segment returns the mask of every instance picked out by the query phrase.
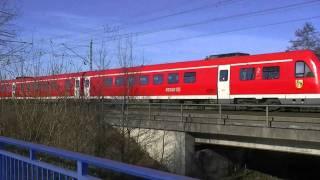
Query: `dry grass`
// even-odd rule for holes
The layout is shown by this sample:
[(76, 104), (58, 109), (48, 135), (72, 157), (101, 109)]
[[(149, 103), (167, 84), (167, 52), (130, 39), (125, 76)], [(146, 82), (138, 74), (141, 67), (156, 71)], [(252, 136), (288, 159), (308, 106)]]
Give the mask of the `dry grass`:
[(0, 101), (0, 135), (56, 147), (78, 152), (84, 153), (115, 160), (121, 160), (128, 163), (159, 169), (163, 169), (161, 165), (154, 160), (129, 136), (120, 132), (102, 121), (102, 113), (99, 104), (95, 103), (89, 103), (85, 101), (79, 101), (63, 100), (55, 101), (33, 100), (10, 100), (10, 101)]

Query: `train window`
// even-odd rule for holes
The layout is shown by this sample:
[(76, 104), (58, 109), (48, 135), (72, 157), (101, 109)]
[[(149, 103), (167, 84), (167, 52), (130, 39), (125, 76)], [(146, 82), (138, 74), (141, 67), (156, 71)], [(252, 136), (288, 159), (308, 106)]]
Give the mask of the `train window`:
[(128, 79), (128, 84), (129, 86), (133, 86), (135, 83), (135, 77), (133, 76), (129, 76)]
[(1, 90), (4, 94), (6, 91), (6, 86), (7, 85), (3, 84), (1, 89), (3, 90)]
[(149, 82), (149, 77), (147, 76), (140, 76), (139, 81), (140, 81), (140, 85), (147, 85)]
[(12, 84), (12, 90), (13, 92), (16, 91), (16, 84)]
[[(57, 90), (58, 89), (58, 85), (56, 81), (52, 81), (51, 80), (50, 85), (51, 90)], [(30, 91), (30, 87), (28, 83), (27, 86), (28, 84), (28, 88), (29, 90), (27, 91)]]
[(50, 90), (49, 89), (49, 82), (47, 82), (49, 81), (45, 82), (44, 86), (46, 91)]
[(228, 81), (228, 70), (220, 70), (219, 82), (220, 81)]
[(41, 84), (41, 90), (48, 91), (49, 87), (49, 85), (47, 81), (43, 82)]
[(161, 74), (156, 74), (158, 75), (154, 75), (153, 78), (153, 84), (158, 85), (162, 84), (163, 82), (163, 75)]
[(104, 85), (108, 87), (112, 86), (113, 82), (113, 78), (111, 77), (106, 77), (108, 78), (104, 78)]
[(25, 83), (21, 85), (21, 90), (24, 92), (28, 91), (27, 90), (27, 84)]
[(263, 67), (263, 79), (266, 80), (279, 79), (280, 73), (280, 67), (278, 66), (274, 66), (270, 67)]
[(296, 63), (295, 72), (295, 76), (296, 78), (307, 77), (314, 77), (314, 75), (312, 71), (311, 71), (309, 67), (305, 62), (301, 61), (297, 61)]
[(27, 84), (25, 83), (23, 84), (22, 84), (21, 88), (23, 92), (26, 92), (27, 90)]
[(179, 79), (178, 73), (169, 73), (168, 78), (168, 84), (174, 84), (178, 83)]
[(123, 86), (124, 84), (124, 77), (117, 77), (115, 80), (115, 84), (118, 86)]
[(39, 88), (39, 83), (38, 82), (34, 82), (33, 84), (33, 88), (36, 92)]
[(188, 72), (184, 73), (184, 83), (195, 83), (196, 81), (196, 72)]
[(77, 79), (75, 81), (75, 86), (76, 88), (80, 88), (80, 81), (81, 80)]
[(307, 64), (305, 64), (305, 77), (314, 77), (314, 73), (312, 72)]
[(45, 82), (39, 82), (39, 89), (41, 90), (45, 90), (46, 89), (45, 84)]
[(84, 87), (88, 88), (89, 86), (90, 88), (90, 80), (89, 79), (85, 79), (84, 82)]
[[(66, 89), (70, 89), (72, 85), (71, 81), (72, 80), (69, 79), (65, 80), (65, 87)], [(37, 84), (38, 84), (38, 83), (37, 82)], [(39, 85), (40, 85), (40, 84), (39, 83)]]
[(39, 90), (43, 90), (43, 83), (41, 82), (39, 82)]
[(27, 91), (30, 92), (31, 90), (31, 83), (27, 83), (26, 86)]
[(240, 71), (240, 80), (254, 80), (255, 76), (255, 68), (241, 68)]

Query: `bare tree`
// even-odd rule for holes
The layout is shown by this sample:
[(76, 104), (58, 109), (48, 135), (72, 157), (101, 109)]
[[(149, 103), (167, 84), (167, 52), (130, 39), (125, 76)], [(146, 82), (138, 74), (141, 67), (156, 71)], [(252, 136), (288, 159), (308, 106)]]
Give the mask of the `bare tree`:
[(317, 32), (315, 28), (311, 23), (307, 22), (301, 29), (296, 30), (295, 34), (296, 38), (295, 39), (290, 41), (291, 44), (289, 48), (288, 46), (288, 50), (289, 50), (309, 49), (314, 51), (318, 54), (320, 54), (320, 37), (319, 32)]
[(28, 48), (30, 48), (31, 43), (20, 40), (17, 35), (17, 28), (14, 24), (14, 20), (18, 15), (18, 10), (14, 5), (15, 0), (2, 0), (0, 3), (0, 63), (1, 79), (6, 78), (13, 78), (16, 76), (23, 76), (25, 73), (25, 55), (27, 54)]
[(104, 28), (103, 37), (109, 37), (108, 39), (102, 38), (102, 39), (97, 49), (98, 56), (96, 57), (98, 58), (97, 65), (99, 70), (105, 69), (109, 67), (111, 63), (112, 54), (111, 51), (110, 44), (107, 43), (113, 42), (110, 40), (114, 40), (114, 39), (119, 32), (119, 27), (115, 26), (110, 26), (106, 25)]
[(15, 31), (11, 29), (9, 23), (16, 17), (16, 13), (15, 11), (10, 5), (8, 0), (4, 0), (0, 1), (0, 43), (2, 46), (8, 44), (16, 35)]

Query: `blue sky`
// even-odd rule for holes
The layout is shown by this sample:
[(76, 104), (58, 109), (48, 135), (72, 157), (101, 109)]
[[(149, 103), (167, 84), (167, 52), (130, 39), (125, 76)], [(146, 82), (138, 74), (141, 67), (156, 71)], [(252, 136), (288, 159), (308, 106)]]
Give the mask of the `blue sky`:
[[(294, 37), (294, 31), (303, 25), (305, 21), (289, 23), (273, 26), (223, 33), (223, 32), (255, 26), (261, 26), (274, 23), (319, 16), (320, 2), (308, 4), (266, 13), (243, 17), (236, 17), (237, 15), (266, 9), (275, 8), (292, 4), (307, 2), (312, 0), (224, 0), (106, 0), (57, 0), (53, 1), (43, 0), (17, 0), (17, 5), (19, 9), (19, 15), (15, 22), (19, 28), (20, 38), (30, 42), (33, 36), (33, 42), (47, 48), (52, 41), (57, 53), (69, 52), (60, 43), (65, 43), (80, 55), (87, 56), (89, 40), (93, 38), (94, 50), (94, 59), (97, 59), (96, 55), (104, 36), (110, 36), (103, 32), (103, 27), (113, 28), (120, 27), (120, 34), (136, 32), (155, 31), (162, 29), (189, 24), (188, 26), (134, 37), (134, 51), (139, 62), (143, 58), (145, 64), (149, 64), (178, 61), (195, 59), (199, 59), (211, 54), (235, 52), (247, 52), (253, 54), (264, 53), (287, 50), (288, 41)], [(152, 19), (196, 8), (203, 8), (200, 10), (156, 20)], [(192, 26), (190, 24), (228, 16), (235, 16), (235, 17), (223, 20), (210, 22)], [(320, 18), (308, 20), (320, 29)], [(111, 41), (108, 45), (109, 55), (115, 50)], [(204, 36), (197, 38), (192, 37), (206, 34), (217, 34), (210, 36)], [(167, 42), (168, 41), (181, 38), (185, 40)], [(81, 61), (81, 59), (74, 57), (74, 61)], [(149, 19), (149, 22), (141, 23)]]

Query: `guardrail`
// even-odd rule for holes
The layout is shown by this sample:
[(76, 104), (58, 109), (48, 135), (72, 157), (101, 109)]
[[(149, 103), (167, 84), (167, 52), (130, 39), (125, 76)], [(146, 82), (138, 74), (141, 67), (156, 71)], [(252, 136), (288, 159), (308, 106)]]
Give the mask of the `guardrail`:
[[(123, 163), (111, 160), (91, 156), (83, 154), (60, 149), (13, 139), (0, 136), (0, 180), (12, 179), (16, 180), (43, 179), (49, 180), (64, 179), (73, 180), (80, 179), (78, 180), (93, 179), (99, 179), (99, 177), (94, 177), (89, 174), (89, 167), (102, 170), (108, 170), (112, 172), (122, 173), (128, 175), (145, 179), (161, 179), (166, 180), (193, 179), (191, 178), (151, 169)], [(74, 163), (74, 169), (70, 169), (47, 162), (37, 156), (41, 153), (41, 157), (45, 156), (43, 155), (70, 161), (68, 166), (73, 166), (69, 164)]]
[[(130, 116), (135, 110), (139, 112), (141, 116), (136, 120), (146, 120), (150, 121), (155, 120), (176, 121), (178, 119), (184, 123), (212, 124), (244, 126), (255, 126), (273, 128), (284, 128), (310, 130), (320, 130), (320, 105), (307, 105), (303, 104), (281, 105), (268, 105), (254, 104), (250, 105), (246, 104), (202, 104), (186, 103), (182, 104), (178, 103), (149, 103), (146, 101), (140, 100), (132, 100), (114, 99), (110, 101), (105, 99), (87, 100), (71, 100), (67, 101), (63, 99), (60, 101), (50, 101), (46, 100), (40, 101), (7, 101), (10, 102), (20, 103), (28, 105), (45, 105), (49, 106), (54, 105), (60, 105), (65, 111), (72, 110), (73, 106), (80, 107), (84, 111), (104, 114), (99, 117), (109, 116), (111, 119), (113, 115), (109, 111), (114, 109), (122, 113), (118, 114), (123, 115), (123, 111)], [(277, 109), (290, 109), (286, 114), (277, 114)], [(165, 113), (160, 115), (157, 111), (163, 112), (167, 111), (173, 114), (172, 116), (166, 115)], [(313, 116), (309, 116), (309, 114), (302, 114), (305, 112), (312, 112), (310, 111), (319, 113)], [(290, 111), (295, 109), (294, 116)], [(2, 106), (3, 101), (0, 105)], [(197, 113), (194, 112), (196, 109)], [(3, 105), (8, 106), (8, 104)]]
[[(105, 117), (107, 116), (106, 120), (118, 118), (121, 122), (121, 116), (126, 115), (126, 120), (149, 121), (160, 121), (189, 123), (208, 124), (231, 125), (242, 126), (252, 126), (274, 128), (279, 128), (311, 130), (320, 130), (320, 106), (314, 105), (253, 105), (231, 104), (183, 104), (161, 103), (128, 103), (124, 104), (118, 103), (102, 103), (97, 107), (97, 112), (103, 112)], [(279, 111), (280, 108), (288, 110)], [(310, 113), (313, 109), (316, 113)], [(118, 113), (122, 111), (126, 111), (123, 113)]]

